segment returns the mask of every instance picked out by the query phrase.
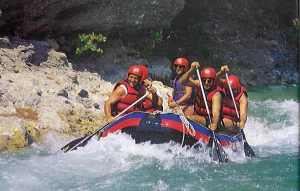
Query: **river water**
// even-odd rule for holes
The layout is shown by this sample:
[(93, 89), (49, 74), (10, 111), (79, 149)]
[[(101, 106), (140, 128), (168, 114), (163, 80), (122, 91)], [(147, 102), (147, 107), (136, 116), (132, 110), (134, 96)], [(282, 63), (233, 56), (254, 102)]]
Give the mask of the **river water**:
[(76, 190), (80, 191), (87, 190), (127, 191), (138, 190), (178, 190), (187, 191), (191, 190), (204, 191), (241, 191), (253, 190), (272, 191), (293, 191), (299, 190), (299, 152), (299, 102), (298, 87), (294, 86), (287, 87), (281, 86), (274, 87), (261, 87), (249, 90), (250, 112), (245, 131), (248, 141), (256, 153), (257, 157), (253, 159), (247, 159), (240, 155), (229, 153), (232, 162), (220, 165), (212, 162), (207, 153), (200, 153), (191, 149), (182, 148), (178, 145), (172, 143), (157, 145), (152, 145), (148, 143), (136, 144), (128, 135), (116, 134), (103, 138), (100, 142), (93, 140), (85, 147), (70, 153), (56, 152), (63, 142), (53, 142), (53, 147), (49, 147), (34, 145), (30, 148), (14, 153), (0, 153), (0, 190), (7, 191), (13, 190), (20, 191)]

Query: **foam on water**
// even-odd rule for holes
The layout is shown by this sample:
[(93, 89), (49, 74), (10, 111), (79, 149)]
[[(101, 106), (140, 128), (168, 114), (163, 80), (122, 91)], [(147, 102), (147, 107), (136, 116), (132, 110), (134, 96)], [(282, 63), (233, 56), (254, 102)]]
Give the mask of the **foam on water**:
[[(290, 99), (285, 101), (271, 100), (250, 100), (250, 112), (245, 131), (249, 143), (255, 151), (258, 157), (250, 160), (245, 158), (243, 154), (226, 150), (233, 162), (220, 166), (211, 161), (208, 153), (201, 150), (182, 148), (179, 144), (169, 143), (156, 145), (149, 142), (138, 144), (128, 135), (119, 133), (110, 135), (98, 141), (94, 138), (84, 147), (69, 153), (57, 152), (67, 141), (50, 134), (47, 139), (48, 143), (42, 147), (35, 145), (29, 150), (25, 150), (14, 154), (0, 154), (0, 190), (16, 190), (20, 191), (51, 190), (146, 190), (219, 190), (224, 189), (224, 183), (230, 190), (295, 190), (297, 179), (295, 169), (296, 164), (295, 156), (298, 151), (298, 128), (299, 124), (298, 117), (298, 102)], [(274, 178), (277, 184), (273, 184)]]
[[(181, 160), (194, 161), (191, 163), (210, 163), (211, 161), (208, 153), (198, 152), (192, 149), (183, 148), (178, 144), (171, 143), (156, 145), (148, 142), (140, 144), (135, 144), (134, 140), (128, 135), (124, 134), (112, 134), (105, 138), (102, 138), (99, 142), (95, 140), (90, 141), (88, 145), (75, 151), (70, 153), (70, 160), (77, 160), (82, 164), (82, 157), (88, 156), (96, 161), (107, 162), (106, 168), (101, 170), (117, 171), (121, 169), (129, 169), (138, 164), (146, 164), (149, 162), (158, 161), (163, 168), (168, 169), (175, 165), (180, 165)], [(299, 123), (297, 118), (298, 114), (298, 103), (293, 100), (278, 101), (274, 100), (268, 100), (264, 101), (250, 101), (250, 108), (254, 108), (257, 113), (250, 112), (245, 131), (248, 142), (258, 154), (260, 156), (268, 156), (283, 153), (293, 153), (298, 152), (298, 127)], [(231, 160), (238, 163), (247, 161), (244, 157), (243, 153), (226, 150)], [(52, 145), (49, 152), (55, 152), (65, 143), (49, 135), (49, 145)], [(267, 110), (264, 115), (260, 115), (260, 112)], [(243, 145), (238, 145), (240, 151)]]
[[(286, 100), (282, 101), (274, 100), (267, 100), (263, 101), (250, 101), (250, 107), (252, 111), (250, 111), (245, 131), (248, 142), (260, 156), (268, 156), (283, 153), (297, 153), (299, 142), (298, 137), (299, 133), (298, 126), (299, 128), (298, 111), (298, 102), (294, 100)], [(193, 150), (187, 150), (186, 148), (182, 148), (178, 145), (167, 144), (159, 145), (152, 145), (148, 143), (136, 144), (134, 142), (129, 136), (121, 135), (117, 138), (113, 135), (101, 140), (101, 144), (94, 143), (100, 147), (95, 149), (91, 144), (88, 148), (91, 146), (91, 152), (96, 149), (103, 147), (101, 152), (106, 153), (113, 153), (109, 148), (113, 148), (114, 151), (118, 150), (120, 155), (127, 155), (119, 157), (121, 158), (132, 155), (136, 155), (147, 158), (152, 158), (166, 164), (165, 167), (170, 166), (175, 162), (174, 158), (179, 157), (173, 153), (180, 153), (180, 157), (187, 158), (193, 158), (198, 161), (202, 161), (211, 162), (207, 153), (193, 153)], [(232, 161), (239, 162), (246, 162), (242, 153), (231, 152), (232, 151), (227, 151)], [(262, 111), (264, 114), (260, 115)], [(254, 109), (256, 113), (253, 113)]]
[[(6, 159), (0, 158), (0, 169), (7, 165), (6, 170), (0, 172), (1, 177), (0, 182), (5, 182), (1, 187), (13, 190), (37, 190), (42, 187), (47, 188), (43, 190), (59, 190), (59, 188), (67, 187), (70, 190), (85, 190), (90, 187), (89, 183), (93, 184), (94, 188), (104, 189), (109, 188), (113, 185), (117, 185), (120, 180), (124, 179), (129, 172), (134, 172), (153, 165), (162, 170), (167, 171), (178, 168), (182, 168), (191, 172), (202, 171), (210, 159), (206, 153), (196, 153), (195, 151), (180, 147), (180, 145), (171, 143), (156, 145), (148, 143), (137, 144), (131, 139), (129, 135), (121, 134), (114, 134), (99, 141), (92, 139), (86, 147), (67, 153), (47, 153), (35, 149), (35, 151), (29, 155), (25, 154), (18, 160), (8, 155)], [(169, 186), (162, 181), (150, 185), (155, 190), (167, 189)], [(101, 184), (94, 185), (98, 183), (97, 179), (101, 180)]]
[(283, 152), (291, 152), (293, 153), (298, 152), (298, 148), (299, 142), (298, 138), (299, 132), (298, 105), (299, 103), (293, 100), (278, 101), (274, 100), (265, 100), (267, 101), (255, 102), (250, 102), (250, 107), (257, 113), (250, 112), (246, 126), (245, 131), (249, 144), (250, 144), (261, 150), (261, 153), (272, 153), (276, 154)]

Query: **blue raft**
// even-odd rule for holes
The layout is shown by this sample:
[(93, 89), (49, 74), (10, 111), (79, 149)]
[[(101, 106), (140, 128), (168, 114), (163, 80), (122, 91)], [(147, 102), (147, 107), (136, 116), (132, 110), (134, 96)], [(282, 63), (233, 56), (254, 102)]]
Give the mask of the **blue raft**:
[[(106, 127), (103, 131), (98, 134), (99, 137), (104, 137), (111, 133), (122, 131), (131, 135), (132, 137), (137, 143), (149, 141), (154, 144), (166, 143), (172, 141), (186, 145), (192, 146), (196, 143), (201, 142), (205, 144), (208, 144), (212, 136), (212, 131), (205, 127), (201, 125), (190, 120), (187, 120), (181, 116), (173, 113), (157, 113), (155, 114), (143, 112), (133, 112), (120, 117)], [(242, 134), (238, 134), (233, 136), (229, 135), (215, 133), (216, 137), (219, 141), (222, 146), (225, 147), (232, 145), (233, 143), (242, 142)]]

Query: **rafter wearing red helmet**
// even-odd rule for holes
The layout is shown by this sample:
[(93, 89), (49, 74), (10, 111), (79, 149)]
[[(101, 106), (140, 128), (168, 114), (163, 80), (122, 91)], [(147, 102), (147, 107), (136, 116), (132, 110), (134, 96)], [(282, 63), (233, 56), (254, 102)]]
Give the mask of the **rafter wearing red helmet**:
[(185, 115), (192, 115), (194, 111), (193, 108), (193, 88), (189, 86), (185, 86), (179, 83), (179, 79), (186, 71), (189, 67), (189, 62), (186, 58), (182, 57), (178, 57), (180, 58), (176, 58), (172, 64), (172, 68), (176, 73), (175, 79), (172, 82), (173, 92), (172, 97), (168, 95), (168, 106), (173, 109), (177, 109), (175, 108), (179, 105)]
[[(216, 72), (214, 68), (210, 67), (202, 69), (200, 73), (201, 79), (206, 97), (206, 98), (203, 97), (200, 87), (200, 80), (193, 80), (191, 77), (193, 73), (196, 68), (200, 68), (199, 62), (193, 62), (190, 69), (184, 74), (183, 74), (179, 80), (180, 83), (193, 87), (195, 87), (194, 114), (188, 117), (189, 118), (202, 124), (208, 127), (212, 130), (216, 130), (220, 124), (221, 100), (222, 96), (221, 95), (221, 90), (216, 84)], [(209, 124), (208, 113), (206, 109), (204, 99), (207, 99), (210, 116), (212, 120), (211, 124)]]
[[(147, 89), (150, 93), (144, 100), (138, 103), (128, 110), (126, 113), (129, 113), (135, 111), (146, 111), (150, 110), (154, 100), (156, 105), (162, 105), (162, 99), (157, 96), (155, 88), (153, 88), (150, 81), (147, 82), (148, 72), (147, 67), (140, 65), (133, 65), (128, 68), (127, 78), (118, 82), (115, 86), (109, 98), (105, 101), (104, 108), (105, 114), (108, 120), (112, 120), (114, 115), (115, 116), (124, 110), (141, 97), (146, 94)], [(149, 98), (151, 105), (146, 101), (145, 100)]]
[[(247, 120), (248, 108), (248, 97), (247, 92), (245, 86), (241, 84), (239, 77), (235, 75), (229, 75), (228, 78), (229, 82), (225, 79), (221, 79), (221, 75), (226, 74), (224, 73), (229, 72), (229, 68), (227, 65), (223, 65), (217, 75), (220, 80), (219, 79), (220, 85), (224, 90), (225, 94), (222, 100), (222, 112), (223, 118), (222, 120), (225, 127), (225, 130), (227, 134), (236, 134), (240, 132), (241, 131), (239, 130), (244, 128)], [(235, 103), (237, 107), (238, 113), (238, 115), (237, 115), (232, 98), (230, 93), (229, 84), (231, 86), (234, 98)], [(238, 117), (239, 114), (239, 119)]]

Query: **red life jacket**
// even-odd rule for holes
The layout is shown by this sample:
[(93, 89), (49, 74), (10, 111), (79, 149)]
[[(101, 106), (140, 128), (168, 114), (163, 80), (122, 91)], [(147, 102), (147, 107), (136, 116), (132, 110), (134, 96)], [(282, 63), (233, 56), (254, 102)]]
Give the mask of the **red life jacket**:
[[(196, 93), (194, 104), (194, 107), (196, 114), (203, 116), (208, 116), (207, 110), (206, 109), (205, 104), (200, 87), (198, 87), (195, 89)], [(218, 92), (222, 93), (222, 89), (217, 86), (214, 88), (212, 88), (212, 90), (208, 92), (205, 91), (207, 102), (211, 117), (212, 117), (212, 97)]]
[[(122, 80), (118, 82), (114, 88), (114, 91), (119, 85), (123, 85), (126, 87), (127, 91), (127, 95), (119, 100), (116, 104), (113, 105), (112, 110), (112, 115), (114, 116), (121, 112), (137, 100), (144, 95), (146, 91), (144, 87), (142, 86), (138, 88), (133, 88), (135, 87), (130, 86), (127, 80)], [(127, 111), (124, 113), (128, 113), (136, 111), (142, 111), (142, 101), (139, 103), (138, 103)]]
[[(239, 120), (237, 116), (233, 102), (231, 96), (229, 92), (225, 92), (225, 95), (223, 99), (223, 118), (227, 118), (233, 120), (233, 121), (237, 121)], [(244, 93), (247, 95), (247, 92), (245, 87), (243, 86), (241, 86), (241, 89), (238, 95), (237, 94), (234, 98), (237, 108), (238, 112), (240, 112), (240, 103), (239, 101), (241, 97)]]

